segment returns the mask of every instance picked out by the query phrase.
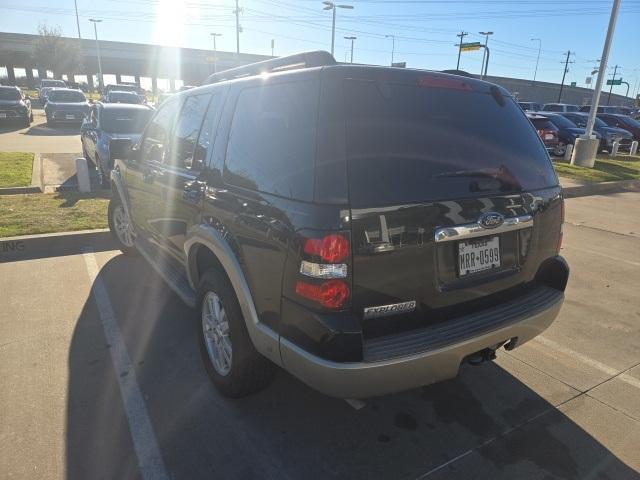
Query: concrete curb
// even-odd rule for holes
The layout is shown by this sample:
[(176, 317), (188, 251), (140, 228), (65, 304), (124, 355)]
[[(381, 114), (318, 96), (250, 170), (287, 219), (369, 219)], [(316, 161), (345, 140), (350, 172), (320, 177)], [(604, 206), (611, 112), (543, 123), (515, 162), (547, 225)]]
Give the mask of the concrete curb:
[(0, 262), (13, 261), (51, 256), (58, 256), (71, 253), (79, 253), (83, 247), (90, 247), (95, 251), (101, 251), (112, 250), (117, 248), (109, 229), (88, 230), (43, 234), (19, 236), (0, 238)]
[(43, 189), (42, 166), (42, 160), (39, 153), (34, 153), (34, 157), (32, 167), (32, 172), (31, 185), (24, 187), (8, 187), (0, 188), (0, 195), (30, 194), (37, 193), (42, 193)]
[(575, 186), (563, 187), (563, 193), (565, 198), (573, 198), (587, 196), (628, 192), (640, 192), (640, 180), (624, 180), (622, 181), (591, 183)]

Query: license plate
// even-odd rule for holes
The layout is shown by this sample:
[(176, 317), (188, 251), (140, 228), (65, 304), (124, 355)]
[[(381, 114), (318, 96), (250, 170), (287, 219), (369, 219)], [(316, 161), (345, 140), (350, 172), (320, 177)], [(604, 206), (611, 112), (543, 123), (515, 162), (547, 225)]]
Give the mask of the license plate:
[(459, 252), (458, 268), (460, 277), (471, 274), (500, 267), (501, 263), (500, 253), (499, 236), (487, 237), (461, 242), (458, 244)]
[(67, 119), (71, 120), (75, 119), (75, 116), (74, 115), (70, 115), (68, 114), (64, 117)]
[(545, 140), (551, 140), (555, 137), (554, 136), (553, 134), (545, 134)]
[(7, 118), (7, 117), (6, 113), (0, 113), (0, 118)]

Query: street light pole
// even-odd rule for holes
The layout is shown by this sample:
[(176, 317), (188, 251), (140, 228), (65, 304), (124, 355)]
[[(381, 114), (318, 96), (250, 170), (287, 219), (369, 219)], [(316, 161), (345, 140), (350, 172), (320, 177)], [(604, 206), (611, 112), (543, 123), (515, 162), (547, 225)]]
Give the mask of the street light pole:
[(617, 71), (619, 67), (620, 66), (616, 64), (614, 67), (614, 71), (611, 85), (607, 100), (607, 105), (609, 105), (613, 87), (616, 77)]
[(81, 39), (81, 35), (79, 19), (77, 3), (77, 0), (74, 0), (75, 12), (77, 27), (78, 33), (78, 37), (80, 41)]
[(600, 98), (603, 81), (606, 75), (606, 69), (611, 45), (615, 28), (620, 4), (620, 0), (614, 0), (608, 26), (603, 52), (600, 61), (600, 66), (593, 94), (585, 133), (578, 139), (576, 139), (571, 164), (589, 167), (592, 168), (594, 164), (599, 142), (595, 137), (592, 138), (593, 129), (595, 122), (597, 110)]
[(391, 65), (393, 65), (394, 61), (395, 42), (395, 35), (385, 35), (385, 38), (391, 38), (392, 40), (391, 60)]
[[(487, 48), (488, 40), (489, 36), (493, 34), (495, 32), (489, 31), (485, 32), (479, 32), (480, 35), (484, 35), (485, 37), (485, 42), (484, 46), (485, 48), (483, 54), (483, 58), (481, 68), (481, 76), (486, 76), (486, 71), (485, 62), (487, 54)], [(483, 71), (484, 69), (485, 73), (483, 75)]]
[(533, 83), (535, 83), (537, 75), (537, 72), (538, 68), (542, 42), (540, 38), (533, 38), (529, 40), (532, 41), (537, 41), (539, 42), (539, 46), (538, 51), (536, 63), (533, 80)]
[(326, 0), (322, 2), (325, 6), (322, 10), (332, 10), (332, 25), (331, 48), (331, 52), (332, 56), (334, 55), (335, 45), (335, 36), (336, 14), (336, 8), (349, 9), (353, 9), (354, 7), (350, 5), (342, 4), (336, 5), (332, 0)]
[(346, 36), (343, 38), (351, 41), (351, 54), (350, 63), (353, 64), (353, 59), (354, 45), (354, 41), (358, 38), (355, 36)]
[(97, 55), (99, 70), (99, 79), (100, 89), (104, 88), (103, 73), (102, 71), (100, 49), (99, 46), (97, 30), (97, 24), (103, 21), (100, 19), (89, 19), (89, 21), (93, 23), (94, 27), (95, 40), (96, 44)]
[(213, 37), (214, 54), (213, 61), (213, 68), (215, 74), (217, 71), (217, 54), (216, 37), (222, 36), (223, 34), (213, 32), (209, 34)]

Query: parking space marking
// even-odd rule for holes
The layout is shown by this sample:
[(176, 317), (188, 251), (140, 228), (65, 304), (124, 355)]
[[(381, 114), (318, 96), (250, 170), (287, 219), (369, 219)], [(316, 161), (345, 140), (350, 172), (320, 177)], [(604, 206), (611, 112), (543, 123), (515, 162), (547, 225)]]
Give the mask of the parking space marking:
[(597, 370), (619, 379), (630, 385), (640, 389), (640, 380), (637, 379), (626, 373), (621, 373), (621, 371), (602, 363), (583, 354), (563, 346), (558, 343), (543, 336), (538, 336), (533, 340), (548, 347), (560, 352), (569, 357), (575, 358)]
[(612, 260), (620, 262), (626, 263), (633, 266), (640, 266), (640, 262), (636, 262), (631, 260), (623, 259), (588, 249), (580, 248), (582, 247), (576, 247), (568, 244), (563, 246), (563, 248), (566, 247), (583, 252), (603, 257)]
[(108, 293), (101, 276), (95, 254), (91, 248), (84, 248), (83, 255), (88, 275), (92, 285), (92, 292), (99, 314), (106, 339), (110, 347), (110, 353), (112, 362), (118, 382), (121, 396), (142, 478), (146, 480), (165, 480), (169, 479), (141, 391), (136, 378), (135, 372), (122, 337)]

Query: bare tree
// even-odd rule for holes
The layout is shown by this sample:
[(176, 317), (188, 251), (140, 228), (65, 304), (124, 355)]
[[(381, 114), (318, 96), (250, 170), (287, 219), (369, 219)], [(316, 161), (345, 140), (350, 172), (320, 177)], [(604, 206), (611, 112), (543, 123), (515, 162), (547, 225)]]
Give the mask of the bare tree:
[(60, 78), (63, 73), (69, 73), (77, 71), (80, 67), (81, 63), (81, 54), (79, 46), (76, 41), (62, 37), (60, 27), (50, 27), (45, 24), (41, 24), (38, 28), (39, 37), (35, 40), (33, 51), (33, 58), (39, 68), (52, 71), (55, 78)]

